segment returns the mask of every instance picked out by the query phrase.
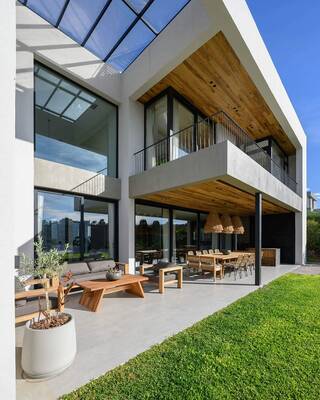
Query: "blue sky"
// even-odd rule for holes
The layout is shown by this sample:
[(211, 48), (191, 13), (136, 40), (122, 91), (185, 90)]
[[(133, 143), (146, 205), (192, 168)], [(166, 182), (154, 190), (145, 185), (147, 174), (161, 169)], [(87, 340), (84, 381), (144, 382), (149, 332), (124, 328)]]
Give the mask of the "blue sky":
[(307, 135), (308, 143), (308, 188), (315, 193), (320, 193), (320, 96), (320, 0), (246, 0), (253, 15), (257, 25), (290, 98)]

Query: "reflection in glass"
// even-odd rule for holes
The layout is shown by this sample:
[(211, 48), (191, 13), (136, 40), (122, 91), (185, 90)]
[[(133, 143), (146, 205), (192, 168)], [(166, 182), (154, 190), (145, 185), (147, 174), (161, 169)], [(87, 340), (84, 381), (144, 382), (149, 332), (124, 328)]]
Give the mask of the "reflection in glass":
[(197, 249), (197, 213), (186, 211), (177, 210), (173, 210), (173, 261), (176, 262), (181, 263), (185, 262), (187, 253), (188, 251)]
[(117, 150), (117, 108), (113, 105), (87, 91), (65, 78), (39, 64), (36, 64), (35, 73), (35, 125), (36, 157), (96, 172), (104, 169), (103, 174), (116, 177)]
[(200, 232), (199, 245), (201, 250), (204, 249), (219, 249), (219, 235), (216, 233), (205, 233), (204, 231), (204, 227), (208, 216), (209, 215), (204, 213), (200, 213)]
[(45, 250), (56, 249), (63, 250), (66, 244), (69, 243), (68, 256), (69, 260), (80, 260), (80, 198), (76, 196), (63, 195), (45, 192), (38, 192), (37, 199), (37, 206), (35, 212), (35, 216), (36, 234), (41, 235), (44, 241), (44, 246)]
[(168, 209), (138, 204), (136, 206), (135, 229), (136, 255), (136, 260), (141, 262), (152, 262), (154, 259), (159, 260), (169, 260), (169, 213)]
[(114, 258), (114, 204), (101, 201), (84, 199), (84, 257), (87, 258)]
[[(167, 141), (162, 139), (167, 138), (167, 96), (164, 96), (159, 99), (151, 104), (146, 110), (146, 147), (148, 148), (145, 155), (146, 159), (146, 168), (148, 169), (161, 164), (167, 161)], [(158, 143), (156, 146), (148, 147), (156, 143)]]
[(174, 134), (171, 139), (171, 160), (173, 160), (184, 156), (192, 152), (194, 145), (193, 141), (193, 137), (195, 118), (194, 114), (186, 107), (174, 97), (173, 102), (173, 132)]
[(36, 202), (35, 211), (35, 231), (36, 235), (42, 235), (44, 242), (44, 246), (46, 250), (53, 249), (63, 250), (65, 245), (69, 243), (68, 256), (68, 260), (111, 258), (115, 258), (115, 204), (98, 200), (86, 199), (80, 196), (76, 196), (51, 192), (35, 191), (35, 198)]

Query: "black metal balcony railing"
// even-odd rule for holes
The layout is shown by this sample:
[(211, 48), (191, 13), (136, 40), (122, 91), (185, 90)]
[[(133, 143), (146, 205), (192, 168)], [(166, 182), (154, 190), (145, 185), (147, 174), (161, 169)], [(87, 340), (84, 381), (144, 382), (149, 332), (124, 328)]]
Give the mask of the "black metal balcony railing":
[(220, 111), (212, 116), (204, 119), (195, 124), (173, 134), (167, 138), (161, 140), (139, 151), (134, 154), (134, 173), (136, 174), (168, 162), (185, 156), (189, 154), (225, 141), (230, 141), (253, 159), (259, 164), (291, 189), (296, 192), (297, 185), (294, 179), (288, 175), (287, 171), (282, 166), (278, 165), (262, 147), (257, 143), (239, 126), (224, 112)]

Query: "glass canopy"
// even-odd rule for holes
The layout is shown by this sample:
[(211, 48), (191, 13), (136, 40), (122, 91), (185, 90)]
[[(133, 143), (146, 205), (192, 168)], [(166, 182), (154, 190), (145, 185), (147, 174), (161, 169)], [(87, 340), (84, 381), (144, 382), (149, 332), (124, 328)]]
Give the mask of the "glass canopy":
[(123, 72), (165, 28), (191, 0), (69, 0), (18, 0), (23, 4), (90, 51), (119, 72)]

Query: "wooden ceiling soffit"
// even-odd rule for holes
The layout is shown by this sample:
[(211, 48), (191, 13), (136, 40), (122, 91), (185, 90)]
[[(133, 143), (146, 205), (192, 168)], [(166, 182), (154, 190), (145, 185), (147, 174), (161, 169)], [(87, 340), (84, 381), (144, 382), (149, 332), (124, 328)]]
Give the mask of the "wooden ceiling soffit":
[(138, 100), (144, 104), (167, 88), (172, 87), (206, 115), (210, 116), (217, 112), (222, 110), (228, 113), (252, 138), (257, 139), (273, 136), (287, 154), (293, 154), (295, 149), (243, 66), (223, 34), (219, 32), (156, 84)]
[[(243, 216), (250, 215), (254, 215), (255, 211), (255, 196), (220, 181), (209, 181), (194, 185), (147, 195), (142, 197), (145, 200), (156, 202), (162, 204), (194, 209), (207, 212), (213, 211), (217, 213), (228, 213), (232, 215), (238, 215)], [(263, 200), (263, 214), (269, 214), (288, 213), (290, 211), (267, 200)]]

